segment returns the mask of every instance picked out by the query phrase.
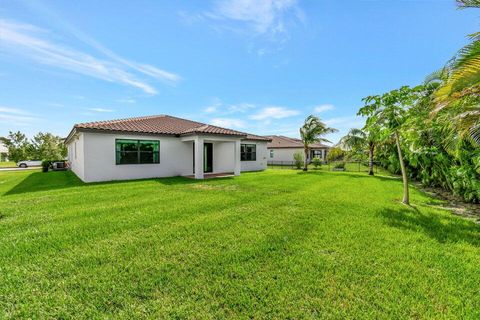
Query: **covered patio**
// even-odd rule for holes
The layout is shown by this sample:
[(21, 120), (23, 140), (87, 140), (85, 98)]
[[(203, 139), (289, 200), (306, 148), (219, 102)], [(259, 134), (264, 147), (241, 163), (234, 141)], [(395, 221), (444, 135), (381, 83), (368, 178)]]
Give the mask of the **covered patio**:
[(224, 135), (200, 135), (197, 134), (180, 137), (182, 142), (191, 144), (192, 156), (192, 175), (186, 175), (196, 179), (201, 179), (225, 176), (239, 176), (241, 171), (241, 159), (240, 155), (241, 149), (241, 138), (236, 136), (235, 137)]

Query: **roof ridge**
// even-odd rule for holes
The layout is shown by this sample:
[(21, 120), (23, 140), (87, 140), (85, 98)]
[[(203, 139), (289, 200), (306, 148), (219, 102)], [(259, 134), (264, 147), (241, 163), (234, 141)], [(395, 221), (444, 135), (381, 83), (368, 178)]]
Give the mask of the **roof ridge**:
[(172, 117), (164, 114), (159, 115), (142, 116), (134, 117), (117, 119), (109, 120), (104, 120), (88, 122), (78, 123), (73, 126), (77, 126), (89, 124), (100, 124), (111, 123), (115, 123), (134, 120), (134, 121), (138, 120), (142, 120), (154, 118), (168, 117)]
[(166, 115), (165, 114), (162, 116), (170, 118), (177, 119), (184, 121), (188, 121), (193, 123), (197, 123), (203, 125), (209, 125), (201, 122), (188, 119), (177, 117), (178, 116)]

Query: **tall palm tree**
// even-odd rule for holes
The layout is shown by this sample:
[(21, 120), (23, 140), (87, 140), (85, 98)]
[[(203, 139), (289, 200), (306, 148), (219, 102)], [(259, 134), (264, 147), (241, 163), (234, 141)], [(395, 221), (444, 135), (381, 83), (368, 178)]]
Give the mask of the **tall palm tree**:
[(308, 171), (308, 153), (310, 148), (310, 144), (322, 142), (331, 142), (322, 136), (331, 133), (337, 132), (339, 130), (329, 127), (324, 123), (315, 115), (311, 115), (306, 118), (304, 123), (300, 130), (300, 134), (302, 142), (304, 146), (304, 166), (303, 171)]
[(352, 149), (358, 149), (362, 150), (368, 149), (369, 157), (369, 175), (374, 175), (374, 152), (377, 138), (377, 134), (378, 130), (375, 128), (371, 128), (370, 131), (367, 125), (363, 130), (355, 128), (350, 129), (350, 130), (346, 136), (342, 137), (339, 143), (343, 148)]
[[(436, 93), (436, 97), (435, 101), (436, 105), (435, 113), (442, 111), (449, 112), (456, 131), (459, 131), (461, 137), (466, 137), (478, 145), (480, 145), (480, 99), (478, 98), (480, 95), (480, 31), (469, 36), (472, 42), (461, 49), (457, 54), (445, 67), (441, 72), (436, 74), (436, 80), (440, 80), (440, 85)], [(457, 0), (457, 4), (460, 9), (467, 8), (480, 8), (480, 0)]]
[(342, 149), (354, 150), (355, 149), (363, 149), (364, 146), (366, 142), (366, 133), (360, 129), (354, 128), (353, 128), (348, 131), (347, 135), (346, 135), (341, 138), (338, 144)]

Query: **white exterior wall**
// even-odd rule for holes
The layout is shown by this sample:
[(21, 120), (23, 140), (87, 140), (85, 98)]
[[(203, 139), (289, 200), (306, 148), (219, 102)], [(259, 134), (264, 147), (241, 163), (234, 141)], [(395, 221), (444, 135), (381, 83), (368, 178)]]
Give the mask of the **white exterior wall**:
[(6, 145), (1, 141), (0, 142), (0, 153), (8, 153), (8, 149)]
[[(304, 156), (304, 149), (302, 148), (270, 148), (272, 149), (268, 149), (268, 161), (280, 164), (280, 162), (288, 162), (290, 163), (294, 161), (293, 157), (296, 152), (301, 152), (303, 158)], [(323, 160), (324, 160), (324, 156), (326, 151), (326, 149), (321, 149), (322, 151), (322, 156), (319, 157)], [(273, 158), (270, 157), (270, 150), (273, 150)], [(310, 159), (310, 157), (311, 149), (309, 152), (309, 157), (306, 159)]]
[(8, 148), (1, 140), (0, 143), (0, 162), (3, 158), (6, 161), (8, 161)]
[(79, 133), (73, 137), (70, 141), (68, 145), (68, 162), (69, 160), (71, 170), (82, 180), (85, 181), (84, 170), (84, 133)]
[[(178, 138), (166, 136), (140, 135), (118, 134), (97, 133), (85, 132), (85, 169), (84, 182), (91, 182), (100, 181), (123, 180), (188, 175), (193, 174), (193, 142), (183, 142)], [(156, 164), (128, 164), (116, 165), (115, 139), (160, 140), (160, 163)]]
[(234, 146), (235, 146), (234, 142), (213, 142), (213, 173), (219, 173), (234, 172), (235, 163), (234, 152)]
[[(301, 152), (302, 156), (304, 156), (304, 149), (302, 148), (289, 148), (275, 149), (271, 148), (273, 149), (268, 149), (268, 161), (277, 162), (287, 162), (291, 163), (294, 161), (293, 157), (296, 152)], [(275, 150), (273, 151), (274, 155), (272, 159), (270, 156), (270, 150)]]
[[(109, 133), (80, 132), (68, 143), (68, 158), (73, 172), (84, 182), (90, 182), (137, 179), (193, 175), (193, 139), (189, 137), (183, 138), (168, 136), (140, 135)], [(127, 164), (117, 165), (116, 160), (115, 139), (160, 140), (160, 164)], [(235, 143), (239, 143), (240, 139), (225, 137), (202, 136), (203, 141), (213, 143), (213, 173), (235, 172)], [(257, 144), (257, 161), (241, 161), (241, 171), (254, 171), (267, 169), (267, 153), (266, 142), (242, 141), (241, 143)]]
[(267, 147), (267, 142), (259, 141), (254, 141), (242, 140), (241, 144), (256, 144), (256, 161), (241, 161), (241, 171), (256, 171), (265, 170), (267, 167), (267, 159), (268, 154)]

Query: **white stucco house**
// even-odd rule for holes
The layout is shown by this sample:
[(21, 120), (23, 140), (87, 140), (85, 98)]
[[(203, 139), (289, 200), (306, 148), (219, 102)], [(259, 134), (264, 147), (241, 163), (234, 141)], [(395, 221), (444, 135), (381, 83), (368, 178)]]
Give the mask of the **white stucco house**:
[[(267, 136), (265, 137), (271, 140), (267, 143), (268, 155), (268, 163), (274, 165), (290, 165), (294, 163), (293, 155), (297, 152), (301, 152), (304, 156), (304, 147), (302, 142), (300, 139), (283, 136)], [(323, 161), (325, 161), (330, 147), (320, 143), (310, 144), (310, 149), (308, 153), (307, 161), (310, 162), (315, 157), (319, 157)]]
[(213, 175), (229, 173), (237, 176), (243, 171), (257, 171), (267, 169), (267, 148), (268, 138), (166, 115), (158, 115), (116, 120), (75, 124), (65, 141), (68, 148), (68, 158), (71, 169), (82, 181), (89, 182), (180, 176), (189, 176), (199, 179)]
[(8, 148), (2, 140), (0, 138), (0, 161), (8, 161)]

